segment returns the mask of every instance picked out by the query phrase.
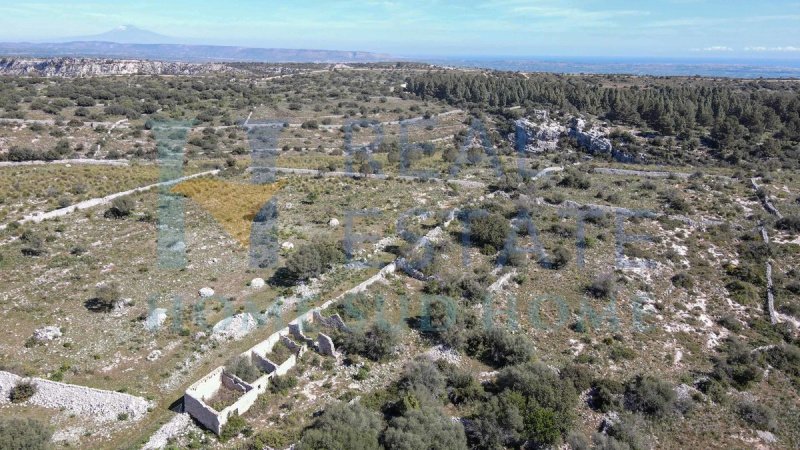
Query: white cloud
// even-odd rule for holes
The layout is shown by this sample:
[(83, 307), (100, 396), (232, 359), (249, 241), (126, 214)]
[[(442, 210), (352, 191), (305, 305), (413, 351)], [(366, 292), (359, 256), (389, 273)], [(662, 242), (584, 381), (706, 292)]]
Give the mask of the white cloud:
[(724, 46), (709, 46), (711, 47), (699, 48), (694, 48), (690, 49), (691, 51), (696, 52), (730, 52), (734, 50), (730, 47)]
[(792, 46), (779, 46), (775, 47), (757, 46), (749, 46), (744, 48), (745, 51), (752, 52), (800, 52), (800, 47)]

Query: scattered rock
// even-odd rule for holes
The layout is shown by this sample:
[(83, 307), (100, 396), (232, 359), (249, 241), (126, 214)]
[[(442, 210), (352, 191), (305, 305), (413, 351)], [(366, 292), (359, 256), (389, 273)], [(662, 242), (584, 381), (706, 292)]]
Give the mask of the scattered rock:
[(610, 140), (606, 137), (607, 133), (604, 129), (593, 127), (587, 130), (585, 120), (580, 118), (572, 118), (570, 125), (569, 136), (575, 138), (580, 146), (592, 153), (610, 153), (613, 148)]
[(606, 413), (603, 417), (600, 427), (600, 431), (604, 433), (608, 433), (608, 432), (614, 425), (618, 423), (620, 419), (618, 413), (614, 411)]
[(123, 314), (128, 308), (134, 305), (133, 299), (129, 298), (125, 298), (117, 301), (114, 306), (113, 313), (117, 315)]
[(212, 337), (217, 340), (223, 340), (227, 339), (238, 340), (242, 338), (258, 327), (258, 323), (251, 313), (242, 313), (224, 319), (213, 326), (212, 333)]
[(165, 448), (173, 440), (186, 435), (192, 431), (203, 432), (193, 421), (188, 413), (182, 413), (176, 415), (155, 432), (141, 450), (153, 450)]
[(455, 365), (459, 365), (461, 361), (461, 358), (458, 352), (446, 346), (442, 345), (438, 345), (433, 347), (425, 353), (426, 357), (433, 361), (445, 360), (445, 361)]
[(33, 339), (39, 342), (50, 341), (61, 337), (62, 333), (60, 327), (54, 326), (45, 326), (47, 327), (40, 328), (34, 331)]
[(194, 334), (193, 338), (196, 342), (197, 341), (204, 339), (208, 336), (207, 335), (205, 332), (200, 331)]
[(759, 437), (759, 438), (768, 443), (773, 443), (777, 442), (777, 439), (775, 435), (769, 431), (757, 430), (756, 432)]
[(167, 317), (167, 310), (163, 308), (156, 308), (147, 317), (144, 322), (144, 326), (146, 330), (151, 331), (155, 331), (161, 327), (165, 321)]
[(212, 288), (206, 287), (199, 289), (199, 294), (201, 298), (208, 298), (213, 296), (215, 292)]
[(158, 359), (162, 356), (162, 351), (160, 350), (154, 350), (145, 358), (149, 361), (154, 361)]
[(250, 285), (251, 288), (259, 289), (264, 287), (265, 285), (265, 280), (262, 278), (255, 278), (251, 280)]
[(540, 120), (540, 124), (523, 118), (515, 121), (516, 128), (515, 141), (518, 149), (524, 148), (527, 152), (541, 152), (556, 149), (560, 138), (566, 131), (565, 127), (548, 118), (545, 111), (543, 115), (539, 114)]
[(684, 383), (679, 385), (674, 388), (676, 394), (676, 398), (681, 401), (692, 401), (692, 393), (697, 391), (694, 388)]

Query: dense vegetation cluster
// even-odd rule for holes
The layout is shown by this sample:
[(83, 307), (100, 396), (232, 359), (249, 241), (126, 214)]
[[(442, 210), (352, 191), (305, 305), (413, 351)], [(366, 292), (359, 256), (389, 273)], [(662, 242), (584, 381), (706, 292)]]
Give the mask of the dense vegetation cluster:
[(616, 123), (650, 128), (663, 136), (673, 136), (685, 141), (685, 149), (698, 146), (698, 138), (704, 140), (717, 158), (734, 164), (741, 160), (777, 158), (794, 168), (800, 156), (797, 144), (800, 140), (800, 98), (797, 84), (761, 80), (755, 81), (711, 81), (702, 79), (650, 78), (639, 80), (627, 77), (605, 78), (594, 76), (571, 76), (547, 74), (524, 75), (508, 73), (469, 73), (450, 71), (428, 73), (407, 78), (407, 91), (423, 99), (440, 99), (455, 105), (497, 108), (520, 106), (553, 108), (572, 114), (588, 114)]

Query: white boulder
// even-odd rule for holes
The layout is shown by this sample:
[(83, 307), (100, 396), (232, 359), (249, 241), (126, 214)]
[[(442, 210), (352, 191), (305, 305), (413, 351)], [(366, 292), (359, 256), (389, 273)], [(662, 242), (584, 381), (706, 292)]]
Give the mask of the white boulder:
[(46, 341), (50, 341), (61, 337), (62, 333), (60, 327), (54, 326), (47, 326), (42, 328), (35, 330), (33, 336), (34, 340), (41, 342)]
[(162, 351), (160, 350), (154, 350), (145, 358), (149, 361), (154, 361), (158, 359), (162, 356)]
[(167, 310), (163, 308), (155, 308), (147, 317), (144, 322), (144, 326), (146, 330), (151, 331), (155, 331), (161, 327), (165, 321), (167, 317)]
[(199, 290), (199, 294), (201, 298), (207, 298), (211, 297), (216, 293), (213, 289), (208, 287), (204, 287)]
[(595, 127), (588, 128), (585, 120), (581, 118), (573, 118), (570, 124), (569, 136), (575, 138), (580, 146), (592, 153), (610, 153), (613, 149), (611, 141), (607, 137), (607, 130), (603, 128)]
[(295, 245), (291, 242), (286, 241), (281, 244), (281, 249), (284, 250), (291, 250), (295, 248)]
[(239, 340), (257, 328), (258, 322), (252, 314), (248, 313), (242, 313), (223, 319), (212, 327), (212, 338), (218, 340)]
[(566, 131), (566, 128), (554, 121), (550, 120), (546, 115), (536, 117), (540, 119), (540, 124), (523, 118), (515, 121), (515, 128), (516, 130), (514, 138), (518, 149), (523, 148), (530, 153), (542, 152), (557, 149), (559, 140)]
[(339, 220), (335, 218), (331, 218), (328, 224), (329, 227), (334, 228), (339, 226), (340, 224)]
[(254, 278), (250, 283), (250, 287), (252, 288), (259, 289), (264, 287), (265, 285), (265, 280), (262, 278)]

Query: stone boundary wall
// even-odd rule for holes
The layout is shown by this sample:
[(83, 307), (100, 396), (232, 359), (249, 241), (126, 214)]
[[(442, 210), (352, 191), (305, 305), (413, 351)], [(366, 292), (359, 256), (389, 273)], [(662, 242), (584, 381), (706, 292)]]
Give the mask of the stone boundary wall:
[(27, 380), (33, 383), (37, 388), (37, 392), (25, 404), (48, 408), (61, 409), (97, 422), (107, 422), (118, 421), (119, 414), (127, 414), (130, 420), (136, 421), (145, 416), (154, 403), (143, 398), (123, 393), (70, 384), (37, 378), (31, 378), (21, 377), (10, 372), (0, 371), (0, 404), (6, 403), (11, 389), (20, 381)]
[(767, 310), (770, 322), (773, 326), (777, 324), (777, 316), (774, 305), (774, 288), (772, 276), (772, 266), (770, 262), (766, 262), (766, 267), (767, 293)]
[[(763, 199), (761, 199), (762, 204), (765, 210), (779, 219), (783, 219), (783, 216), (772, 203), (765, 190), (765, 194)], [(761, 187), (756, 183), (756, 178), (751, 178), (751, 182), (752, 186), (757, 193)]]
[(687, 179), (692, 175), (688, 173), (661, 171), (648, 171), (624, 169), (604, 168), (596, 168), (592, 171), (596, 173), (610, 175), (627, 175), (654, 178), (667, 178), (671, 176), (678, 178)]

